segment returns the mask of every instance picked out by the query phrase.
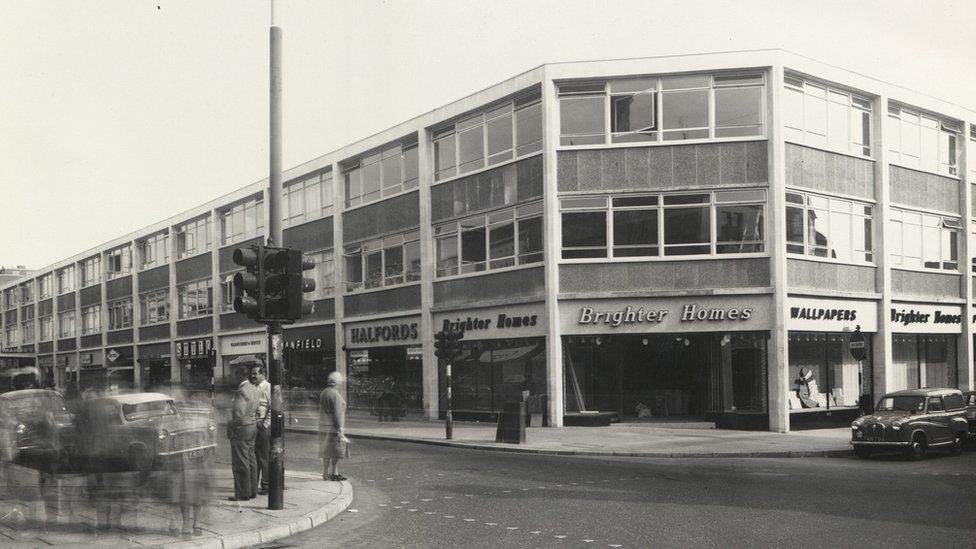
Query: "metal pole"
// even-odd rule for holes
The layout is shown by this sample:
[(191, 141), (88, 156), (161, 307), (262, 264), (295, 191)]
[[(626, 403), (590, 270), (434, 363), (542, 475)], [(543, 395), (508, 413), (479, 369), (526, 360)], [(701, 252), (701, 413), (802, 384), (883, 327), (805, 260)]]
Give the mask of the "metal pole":
[(453, 437), (453, 422), (452, 411), (451, 364), (449, 361), (446, 365), (447, 400), (446, 401), (446, 422), (445, 426), (446, 430), (446, 439), (451, 440)]
[[(268, 212), (269, 242), (276, 246), (284, 246), (281, 223), (282, 172), (281, 169), (281, 126), (282, 116), (281, 99), (281, 71), (282, 35), (280, 27), (272, 26), (270, 32), (270, 166), (268, 201)], [(283, 403), (281, 390), (282, 378), (282, 328), (279, 322), (268, 323), (269, 379), (272, 389), (270, 406), (271, 422), (269, 437), (270, 441), (268, 510), (280, 510), (284, 508), (283, 498), (284, 482), (284, 424)]]

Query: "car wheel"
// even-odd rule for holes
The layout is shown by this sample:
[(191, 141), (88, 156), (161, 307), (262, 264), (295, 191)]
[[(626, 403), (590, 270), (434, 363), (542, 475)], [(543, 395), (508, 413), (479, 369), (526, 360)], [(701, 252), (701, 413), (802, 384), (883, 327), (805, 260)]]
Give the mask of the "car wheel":
[(861, 446), (854, 446), (854, 452), (857, 457), (861, 459), (866, 459), (870, 458), (872, 452), (870, 448)]
[(134, 470), (144, 473), (148, 473), (152, 468), (152, 460), (145, 448), (140, 446), (131, 447), (128, 453), (128, 462), (130, 467)]
[(921, 460), (924, 456), (926, 451), (926, 447), (923, 436), (914, 436), (911, 443), (905, 450), (905, 457), (910, 460), (915, 461)]
[(953, 455), (961, 455), (965, 442), (966, 438), (965, 434), (960, 433), (955, 436), (950, 452)]

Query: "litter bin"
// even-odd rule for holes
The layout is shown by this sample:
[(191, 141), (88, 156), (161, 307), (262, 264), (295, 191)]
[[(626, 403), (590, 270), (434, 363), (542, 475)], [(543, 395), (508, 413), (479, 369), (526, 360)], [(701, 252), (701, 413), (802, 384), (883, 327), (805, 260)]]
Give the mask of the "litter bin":
[(498, 421), (496, 433), (496, 442), (502, 442), (518, 444), (526, 442), (525, 427), (526, 417), (525, 402), (506, 402), (503, 407), (503, 411), (498, 416)]
[(543, 417), (545, 405), (545, 395), (536, 395), (525, 398), (527, 419), (527, 426), (532, 427), (543, 427)]

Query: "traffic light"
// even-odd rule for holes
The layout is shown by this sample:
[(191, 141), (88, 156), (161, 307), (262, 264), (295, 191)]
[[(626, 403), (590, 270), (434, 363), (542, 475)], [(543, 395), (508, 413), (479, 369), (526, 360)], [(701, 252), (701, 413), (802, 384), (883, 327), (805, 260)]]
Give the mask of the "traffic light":
[(447, 361), (452, 360), (461, 354), (461, 344), (459, 340), (463, 338), (463, 331), (458, 331), (452, 330), (447, 332), (443, 331), (435, 333), (435, 355)]
[(262, 321), (273, 321), (288, 320), (289, 306), (288, 292), (290, 287), (289, 262), (292, 250), (287, 249), (264, 246), (264, 253), (262, 257), (262, 268), (263, 282), (262, 295), (264, 302)]
[(240, 272), (234, 275), (234, 286), (238, 294), (234, 301), (234, 310), (260, 322), (267, 322), (287, 319), (289, 282), (288, 269), (291, 250), (256, 244), (248, 248), (239, 248), (234, 250), (233, 261), (238, 265), (245, 267), (245, 272)]
[(312, 314), (314, 307), (314, 302), (304, 299), (304, 293), (315, 291), (316, 285), (314, 278), (305, 278), (302, 272), (315, 268), (315, 260), (306, 256), (299, 250), (288, 250), (287, 270), (288, 280), (287, 298), (288, 302), (286, 318), (293, 321), (299, 320), (305, 315)]

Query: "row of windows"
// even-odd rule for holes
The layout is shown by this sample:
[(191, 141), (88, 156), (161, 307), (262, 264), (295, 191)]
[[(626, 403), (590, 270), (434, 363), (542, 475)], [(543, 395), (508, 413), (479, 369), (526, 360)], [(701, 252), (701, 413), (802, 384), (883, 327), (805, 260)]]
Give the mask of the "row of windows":
[(565, 146), (616, 143), (669, 141), (746, 136), (760, 136), (764, 134), (764, 75), (760, 73), (749, 74), (685, 75), (658, 77), (635, 77), (596, 82), (568, 83), (559, 85), (560, 143)]
[(787, 252), (797, 254), (836, 259), (844, 261), (873, 262), (872, 230), (873, 224), (873, 205), (844, 199), (788, 191), (787, 196), (786, 226), (787, 234)]
[(892, 161), (901, 165), (951, 175), (958, 175), (957, 156), (957, 140), (962, 127), (958, 123), (940, 119), (892, 105), (888, 108), (888, 121), (885, 138), (887, 148), (892, 154)]
[(263, 233), (265, 224), (264, 203), (262, 199), (249, 199), (220, 214), (221, 234), (221, 245), (227, 245), (258, 236)]
[(453, 221), (435, 226), (434, 233), (436, 248), (436, 276), (441, 277), (500, 269), (514, 266), (542, 262), (544, 257), (542, 212), (544, 207), (540, 201), (532, 204), (498, 210)]
[(344, 251), (346, 270), (346, 292), (392, 286), (419, 281), (421, 277), (421, 263), (419, 233), (417, 230), (366, 241), (353, 246), (347, 246)]
[(562, 257), (566, 259), (585, 258), (654, 257), (764, 252), (764, 225), (765, 191), (760, 188), (687, 194), (660, 194), (574, 197), (560, 199), (562, 227)]
[(343, 173), (345, 188), (345, 204), (347, 208), (376, 201), (418, 187), (419, 181), (418, 151), (416, 144), (403, 147), (398, 145), (361, 158), (356, 162), (345, 167)]
[[(319, 300), (333, 295), (334, 289), (334, 262), (332, 249), (323, 251), (303, 254), (315, 261), (315, 267), (303, 273), (304, 277), (313, 279), (315, 283), (315, 290), (305, 294), (305, 298), (311, 300)], [(233, 279), (236, 272), (225, 273), (221, 285), (222, 298), (221, 303), (221, 312), (232, 312), (234, 300), (238, 295), (233, 283)]]
[(783, 114), (786, 140), (857, 155), (871, 156), (871, 134), (872, 112), (870, 99), (844, 90), (817, 83), (806, 81), (798, 77), (786, 75), (785, 82)]
[(448, 127), (435, 132), (433, 136), (434, 168), (434, 180), (437, 181), (471, 172), (503, 162), (531, 154), (542, 150), (542, 124), (541, 95), (535, 94), (515, 99), (458, 120)]
[(326, 171), (306, 177), (283, 186), (283, 226), (288, 227), (296, 225), (332, 214), (334, 202), (334, 190), (332, 172)]

